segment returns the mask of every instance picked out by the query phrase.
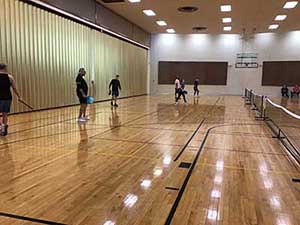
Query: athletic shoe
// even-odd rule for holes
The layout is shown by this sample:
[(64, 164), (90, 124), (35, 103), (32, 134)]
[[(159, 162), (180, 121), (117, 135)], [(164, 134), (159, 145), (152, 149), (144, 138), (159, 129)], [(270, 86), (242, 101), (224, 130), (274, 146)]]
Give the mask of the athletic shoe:
[(86, 119), (82, 117), (83, 118), (78, 118), (78, 122), (87, 122), (87, 120)]
[(84, 120), (89, 120), (91, 119), (87, 116), (82, 118), (86, 119)]
[(8, 125), (4, 126), (1, 127), (1, 131), (0, 135), (3, 136), (7, 136), (8, 134)]

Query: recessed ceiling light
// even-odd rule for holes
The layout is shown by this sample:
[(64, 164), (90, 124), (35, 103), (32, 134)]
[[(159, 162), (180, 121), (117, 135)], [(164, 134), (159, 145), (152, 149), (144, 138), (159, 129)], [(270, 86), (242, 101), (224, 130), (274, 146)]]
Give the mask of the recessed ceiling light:
[(232, 22), (232, 18), (228, 17), (229, 18), (223, 18), (222, 21), (224, 23), (231, 23)]
[(283, 8), (286, 9), (291, 9), (296, 7), (298, 3), (298, 1), (290, 1), (286, 2)]
[(154, 16), (157, 14), (152, 10), (143, 10), (143, 13), (148, 16)]
[(221, 8), (221, 12), (230, 12), (231, 10), (231, 5), (223, 5), (219, 8)]
[(129, 2), (134, 3), (138, 3), (142, 1), (140, 0), (129, 0)]
[(173, 29), (167, 29), (166, 31), (169, 33), (175, 33), (175, 30)]
[(269, 26), (270, 31), (271, 30), (274, 30), (278, 28), (280, 26), (277, 24), (273, 24)]
[(167, 26), (167, 23), (164, 21), (157, 21), (156, 23), (160, 26)]
[(287, 15), (277, 15), (275, 19), (275, 21), (282, 21), (286, 19), (287, 17)]
[(230, 26), (226, 26), (222, 29), (225, 31), (231, 31), (232, 29), (232, 27)]

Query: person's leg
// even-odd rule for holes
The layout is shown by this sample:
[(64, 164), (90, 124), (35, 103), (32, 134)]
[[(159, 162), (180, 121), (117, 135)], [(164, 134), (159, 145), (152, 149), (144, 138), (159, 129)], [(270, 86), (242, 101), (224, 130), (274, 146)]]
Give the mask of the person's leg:
[(186, 96), (185, 98), (185, 93), (182, 93), (183, 98), (185, 103), (187, 103)]
[(182, 92), (178, 92), (177, 94), (176, 103), (177, 105), (179, 98), (180, 100), (180, 98), (182, 94)]
[(80, 106), (78, 119), (79, 117), (79, 119), (82, 118), (83, 114), (83, 105), (81, 102)]
[(8, 113), (4, 112), (2, 114), (2, 122), (1, 131), (1, 135), (6, 136), (8, 133)]
[(87, 104), (83, 104), (83, 117), (86, 118), (86, 116)]

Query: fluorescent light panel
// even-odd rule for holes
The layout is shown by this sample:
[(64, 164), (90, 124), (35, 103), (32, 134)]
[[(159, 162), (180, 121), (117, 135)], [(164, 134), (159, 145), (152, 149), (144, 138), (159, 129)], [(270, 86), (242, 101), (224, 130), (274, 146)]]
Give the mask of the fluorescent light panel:
[(166, 31), (169, 33), (175, 33), (175, 30), (173, 29), (167, 29)]
[(286, 2), (283, 8), (286, 9), (291, 9), (296, 7), (298, 3), (298, 1), (290, 1)]
[(157, 21), (156, 23), (160, 26), (167, 26), (167, 23), (164, 21)]
[(140, 0), (129, 0), (129, 2), (134, 3), (138, 3), (142, 1)]
[(224, 29), (224, 31), (231, 31), (232, 29), (232, 27), (230, 26), (226, 26), (222, 29)]
[(275, 19), (275, 21), (282, 21), (286, 19), (287, 17), (287, 15), (277, 15)]
[(232, 22), (232, 18), (228, 17), (229, 18), (223, 18), (222, 21), (224, 23), (231, 23)]
[(231, 5), (221, 5), (220, 10), (221, 8), (221, 12), (230, 12), (231, 10)]
[(270, 31), (271, 30), (274, 30), (278, 28), (280, 26), (277, 24), (273, 24), (269, 26)]
[(154, 16), (157, 14), (152, 10), (143, 10), (143, 13), (148, 16)]

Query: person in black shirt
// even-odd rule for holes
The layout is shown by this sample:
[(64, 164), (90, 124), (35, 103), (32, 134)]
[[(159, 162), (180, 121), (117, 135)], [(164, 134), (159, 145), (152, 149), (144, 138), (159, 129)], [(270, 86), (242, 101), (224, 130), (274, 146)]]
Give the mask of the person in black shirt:
[(286, 85), (282, 85), (284, 86), (281, 88), (282, 97), (286, 97), (284, 96), (289, 97), (288, 91), (289, 93), (289, 91)]
[(10, 75), (7, 71), (7, 65), (3, 64), (0, 64), (0, 112), (2, 115), (2, 120), (0, 124), (1, 126), (1, 130), (0, 135), (5, 137), (8, 133), (8, 113), (10, 112), (10, 108), (12, 100), (12, 96), (11, 89), (11, 87), (18, 98), (19, 101), (23, 101), (22, 100), (18, 91), (16, 87), (16, 84), (14, 79), (12, 75)]
[(119, 90), (121, 90), (121, 85), (119, 79), (119, 75), (116, 75), (116, 78), (111, 80), (110, 84), (109, 85), (109, 94), (113, 95), (112, 96), (111, 105), (117, 107), (118, 107), (117, 103), (117, 99), (119, 95)]
[(198, 87), (199, 83), (199, 79), (195, 79), (194, 84), (194, 96), (197, 96), (195, 95), (199, 96), (199, 88)]
[(80, 109), (78, 119), (79, 122), (84, 122), (88, 120), (88, 118), (86, 115), (88, 91), (88, 87), (87, 83), (84, 78), (86, 74), (86, 72), (84, 68), (80, 68), (76, 79), (76, 86), (77, 84), (76, 92), (79, 99), (80, 105)]

